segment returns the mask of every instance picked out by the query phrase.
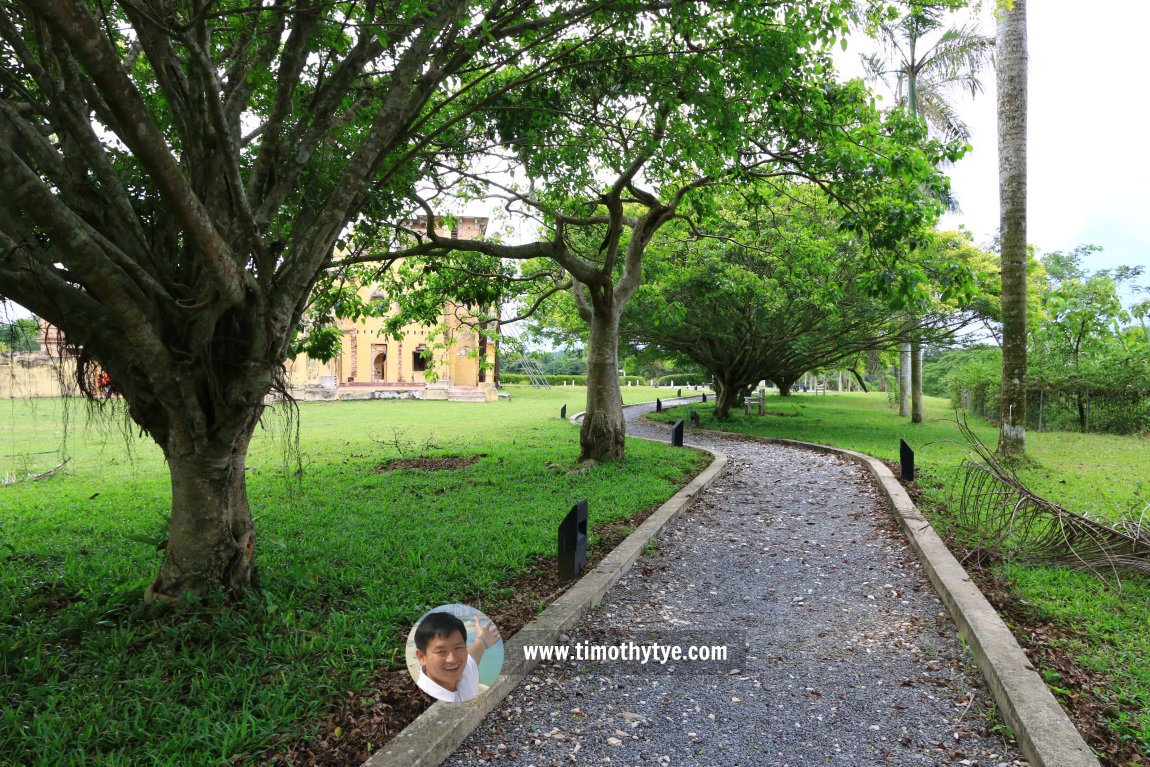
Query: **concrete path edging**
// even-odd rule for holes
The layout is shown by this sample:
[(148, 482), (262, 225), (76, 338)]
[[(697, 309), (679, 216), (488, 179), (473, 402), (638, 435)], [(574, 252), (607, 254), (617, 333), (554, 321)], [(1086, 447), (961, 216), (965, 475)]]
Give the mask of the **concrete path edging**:
[(917, 554), (931, 582), (959, 628), (988, 684), (1004, 719), (1013, 732), (1020, 749), (1032, 767), (1099, 767), (1100, 763), (1029, 660), (999, 615), (918, 509), (890, 469), (876, 458), (854, 451), (792, 440), (737, 434), (743, 438), (840, 455), (865, 467), (876, 478), (894, 510), (899, 525)]
[(653, 513), (630, 535), (529, 624), (505, 642), (505, 664), (503, 672), (488, 691), (468, 703), (435, 703), (365, 762), (361, 767), (436, 767), (451, 755), (488, 713), (495, 709), (540, 661), (523, 659), (523, 636), (530, 637), (532, 644), (547, 643), (558, 644), (559, 636), (573, 627), (632, 566), (642, 553), (645, 546), (690, 507), (700, 493), (722, 474), (728, 460), (725, 454), (706, 450), (714, 456), (712, 463)]

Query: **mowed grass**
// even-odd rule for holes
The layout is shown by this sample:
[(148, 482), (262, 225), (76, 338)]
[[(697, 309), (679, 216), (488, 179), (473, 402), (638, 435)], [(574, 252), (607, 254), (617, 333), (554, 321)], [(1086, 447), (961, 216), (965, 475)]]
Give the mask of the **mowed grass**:
[[(360, 687), (377, 666), (401, 664), (405, 632), (425, 610), (443, 603), (498, 599), (503, 584), (539, 555), (554, 556), (556, 524), (576, 500), (589, 499), (593, 542), (597, 524), (629, 517), (660, 504), (707, 462), (701, 454), (632, 439), (625, 461), (568, 474), (576, 465), (578, 431), (558, 417), (564, 403), (571, 414), (583, 408), (585, 389), (510, 387), (512, 400), (487, 403), (379, 401), (300, 404), (296, 424), (280, 408), (268, 413), (251, 451), (247, 484), (256, 521), (262, 597), (238, 605), (192, 604), (175, 611), (144, 606), (141, 596), (161, 560), (153, 541), (162, 539), (170, 497), (166, 468), (156, 447), (129, 428), (118, 400), (92, 418), (84, 404), (59, 400), (0, 401), (0, 476), (43, 472), (70, 458), (55, 476), (0, 488), (0, 764), (59, 765), (215, 764), (253, 762), (279, 742), (301, 735), (346, 692)], [(377, 473), (377, 467), (400, 456), (482, 456), (472, 466), (452, 471), (397, 470)], [(653, 389), (624, 388), (628, 402), (654, 399)]]
[[(1079, 665), (1105, 675), (1112, 681), (1107, 689), (1092, 691), (1113, 705), (1108, 724), (1115, 737), (1134, 741), (1142, 752), (1150, 757), (1150, 577), (1120, 572), (1118, 580), (1063, 568), (1011, 565), (997, 569), (1011, 586), (1017, 599), (1042, 620), (1051, 620), (1077, 634), (1065, 648)], [(915, 424), (897, 414), (897, 406), (880, 393), (805, 393), (786, 398), (767, 395), (765, 416), (745, 415), (740, 408), (725, 422), (715, 421), (711, 404), (674, 408), (654, 418), (671, 421), (694, 409), (700, 414), (701, 427), (823, 444), (855, 450), (898, 464), (900, 437), (914, 449), (923, 505), (945, 530), (948, 505), (954, 504), (960, 485), (960, 463), (974, 456), (957, 429), (956, 414), (945, 399), (925, 398), (925, 423)], [(1060, 432), (1028, 432), (1028, 452), (1034, 464), (1019, 470), (1019, 475), (1035, 492), (1069, 509), (1115, 519), (1126, 513), (1142, 511), (1150, 499), (1150, 439)], [(968, 423), (981, 440), (993, 449), (997, 442), (997, 427), (972, 419)], [(1068, 695), (1056, 677), (1047, 677), (1057, 695)]]

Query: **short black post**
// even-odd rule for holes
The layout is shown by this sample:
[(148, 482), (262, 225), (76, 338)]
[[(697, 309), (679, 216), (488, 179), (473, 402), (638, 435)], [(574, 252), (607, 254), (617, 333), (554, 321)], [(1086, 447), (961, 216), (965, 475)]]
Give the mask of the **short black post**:
[(562, 419), (566, 419), (567, 415), (567, 408), (566, 404), (564, 404), (561, 409), (561, 417)]
[(691, 409), (690, 414), (690, 423), (693, 428), (699, 428), (699, 417), (697, 411)]
[(655, 412), (657, 413), (662, 412), (662, 404), (661, 399), (657, 398)]
[(672, 428), (671, 445), (675, 447), (683, 447), (684, 431), (684, 419), (678, 419), (674, 424)]
[(681, 388), (677, 390), (677, 397), (682, 397), (682, 390)]
[(707, 396), (704, 392), (704, 394), (702, 394), (702, 403), (706, 403), (707, 401)]
[(908, 481), (913, 481), (914, 477), (914, 453), (905, 440), (900, 439), (900, 453), (901, 475), (902, 479)]
[(588, 505), (586, 500), (581, 500), (573, 506), (571, 510), (560, 524), (558, 530), (558, 576), (560, 580), (572, 580), (578, 577), (586, 563), (587, 555)]

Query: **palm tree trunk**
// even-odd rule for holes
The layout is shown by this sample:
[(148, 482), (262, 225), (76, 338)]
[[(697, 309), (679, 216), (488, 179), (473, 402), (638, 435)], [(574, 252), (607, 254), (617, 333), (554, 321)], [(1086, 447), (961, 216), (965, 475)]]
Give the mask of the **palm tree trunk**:
[(907, 343), (900, 344), (898, 374), (899, 388), (899, 416), (910, 416), (911, 387), (911, 345)]
[(1003, 327), (1002, 336), (1003, 360), (1000, 405), (1000, 434), (998, 453), (1005, 456), (1025, 456), (1025, 390), (1027, 359), (1026, 302), (1026, 168), (1027, 56), (1025, 0), (1014, 0), (1013, 9), (1004, 13), (998, 25), (997, 57), (999, 170)]

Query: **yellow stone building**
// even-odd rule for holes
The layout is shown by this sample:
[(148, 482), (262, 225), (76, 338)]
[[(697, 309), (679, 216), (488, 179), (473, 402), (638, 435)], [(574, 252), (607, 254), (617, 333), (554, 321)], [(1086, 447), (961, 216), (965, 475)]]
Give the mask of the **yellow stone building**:
[[(340, 356), (326, 363), (300, 355), (288, 364), (288, 379), (294, 396), (303, 399), (365, 399), (402, 397), (462, 401), (491, 401), (497, 398), (494, 375), (497, 353), (495, 339), (485, 337), (465, 321), (473, 318), (464, 307), (446, 302), (437, 329), (410, 324), (404, 327), (398, 339), (383, 335), (382, 328), (385, 318), (369, 318), (359, 322), (341, 321), (343, 335)], [(485, 233), (488, 220), (482, 217), (458, 217), (454, 228), (438, 228), (440, 236), (471, 240)], [(384, 298), (369, 286), (360, 288), (360, 296), (366, 301)]]

